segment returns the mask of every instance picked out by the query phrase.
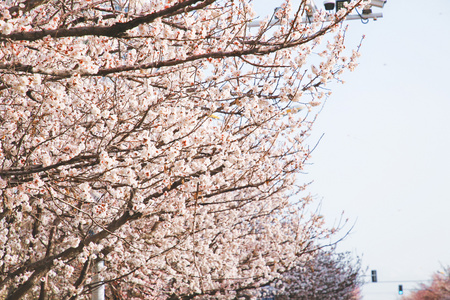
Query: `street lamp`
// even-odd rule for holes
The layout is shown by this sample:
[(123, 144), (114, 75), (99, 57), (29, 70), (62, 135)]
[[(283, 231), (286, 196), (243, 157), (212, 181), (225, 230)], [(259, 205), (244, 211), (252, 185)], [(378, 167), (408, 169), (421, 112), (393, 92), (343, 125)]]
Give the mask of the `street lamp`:
[(370, 3), (370, 5), (375, 6), (381, 8), (383, 8), (385, 4), (388, 1), (386, 0), (371, 0)]
[[(355, 14), (350, 14), (346, 16), (345, 20), (362, 20), (362, 21), (370, 19), (376, 20), (383, 17), (383, 13), (373, 13), (371, 7), (373, 6), (383, 8), (387, 0), (371, 0), (363, 9), (362, 14), (359, 13)], [(335, 7), (336, 12), (345, 7), (345, 3), (350, 3), (352, 0), (326, 0), (323, 2), (325, 10), (332, 11)], [(318, 9), (313, 0), (307, 0), (306, 5), (307, 16), (299, 21), (302, 23), (310, 23), (314, 15), (318, 13)], [(254, 21), (247, 24), (247, 26), (251, 28), (260, 26), (261, 21)], [(275, 25), (279, 25), (279, 21), (278, 18), (274, 18), (268, 25), (270, 26)], [(331, 21), (335, 20), (334, 15), (328, 15), (326, 21)]]

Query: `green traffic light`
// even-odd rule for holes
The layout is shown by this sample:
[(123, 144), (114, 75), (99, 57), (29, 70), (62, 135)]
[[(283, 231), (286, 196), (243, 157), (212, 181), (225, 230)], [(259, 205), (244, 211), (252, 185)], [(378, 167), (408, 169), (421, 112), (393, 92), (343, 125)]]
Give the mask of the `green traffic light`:
[(400, 285), (398, 287), (398, 293), (399, 295), (403, 295), (403, 287), (404, 286)]

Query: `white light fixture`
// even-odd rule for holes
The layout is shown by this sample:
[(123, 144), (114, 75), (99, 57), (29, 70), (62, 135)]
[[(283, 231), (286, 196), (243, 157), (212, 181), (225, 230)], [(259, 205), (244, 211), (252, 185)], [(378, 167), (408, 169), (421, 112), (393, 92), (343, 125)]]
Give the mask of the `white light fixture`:
[(386, 0), (371, 0), (370, 3), (371, 6), (375, 6), (381, 8), (383, 8), (385, 4), (388, 1)]

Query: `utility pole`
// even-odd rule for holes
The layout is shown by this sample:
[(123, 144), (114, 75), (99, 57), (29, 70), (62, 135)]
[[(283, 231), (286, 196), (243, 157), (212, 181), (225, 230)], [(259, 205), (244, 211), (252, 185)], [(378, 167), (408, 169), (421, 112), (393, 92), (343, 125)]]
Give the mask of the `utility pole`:
[(94, 270), (95, 274), (93, 277), (93, 281), (94, 289), (92, 290), (91, 299), (94, 300), (105, 300), (105, 287), (103, 282), (103, 278), (101, 274), (102, 269), (103, 271), (104, 265), (104, 261), (100, 259), (98, 259), (95, 264), (94, 266)]

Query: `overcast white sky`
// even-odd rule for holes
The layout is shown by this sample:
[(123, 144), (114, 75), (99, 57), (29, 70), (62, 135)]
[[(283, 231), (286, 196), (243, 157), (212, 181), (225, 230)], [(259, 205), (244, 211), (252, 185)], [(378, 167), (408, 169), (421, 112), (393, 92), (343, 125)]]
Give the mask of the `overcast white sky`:
[[(421, 1), (417, 0), (389, 0), (382, 11), (385, 17), (365, 25), (357, 21), (348, 21), (350, 31), (347, 37), (351, 46), (358, 42), (362, 34), (367, 35), (361, 50), (360, 66), (353, 72), (345, 75), (346, 84), (333, 86), (333, 94), (328, 100), (313, 130), (312, 143), (324, 133), (324, 137), (313, 154), (305, 178), (315, 180), (308, 190), (322, 201), (322, 212), (331, 224), (340, 217), (342, 211), (356, 225), (350, 235), (337, 249), (341, 251), (349, 250), (362, 257), (364, 266), (377, 270), (379, 283), (367, 283), (363, 290), (364, 300), (379, 300), (402, 299), (397, 294), (398, 284), (403, 284), (405, 294), (416, 288), (421, 280), (427, 280), (444, 265), (450, 265), (450, 98), (450, 0)], [(254, 0), (257, 6), (262, 5), (270, 14), (280, 1)], [(316, 4), (322, 6), (322, 0), (316, 0)]]

